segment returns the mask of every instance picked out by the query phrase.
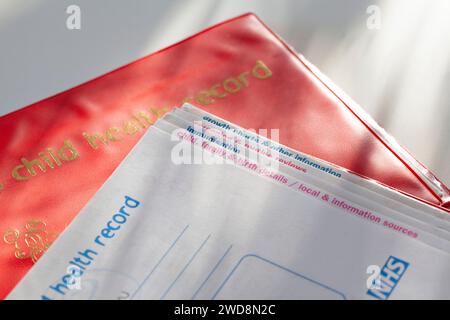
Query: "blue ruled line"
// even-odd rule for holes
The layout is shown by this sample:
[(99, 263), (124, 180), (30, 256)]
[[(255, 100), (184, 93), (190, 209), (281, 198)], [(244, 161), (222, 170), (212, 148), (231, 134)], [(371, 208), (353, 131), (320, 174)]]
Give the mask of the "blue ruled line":
[(139, 292), (146, 282), (152, 275), (162, 262), (169, 253), (171, 251), (178, 241), (186, 231), (189, 227), (189, 225), (187, 225), (182, 231), (160, 259), (150, 272), (145, 278), (142, 282), (138, 287), (134, 293), (132, 294), (131, 299), (134, 299), (135, 295)]
[(173, 282), (171, 284), (163, 294), (160, 298), (160, 300), (163, 300), (175, 284), (186, 270), (204, 246), (211, 236), (211, 233), (203, 242), (200, 247), (196, 250), (192, 257), (190, 258), (188, 262), (180, 272)]
[(203, 287), (208, 280), (209, 280), (212, 275), (216, 270), (221, 263), (222, 263), (224, 259), (227, 255), (233, 246), (234, 245), (230, 245), (226, 251), (216, 264), (207, 277), (191, 298), (191, 300), (194, 300), (197, 295)]

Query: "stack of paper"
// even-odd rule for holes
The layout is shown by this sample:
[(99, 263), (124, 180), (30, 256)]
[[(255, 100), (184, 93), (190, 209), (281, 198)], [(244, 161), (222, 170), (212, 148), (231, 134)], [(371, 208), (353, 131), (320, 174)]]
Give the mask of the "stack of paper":
[[(299, 185), (292, 182), (291, 189), (321, 198), (322, 193), (314, 192), (313, 185), (324, 189), (345, 199), (349, 193), (369, 209), (372, 202), (384, 208), (374, 210), (382, 214), (385, 207), (405, 213), (393, 215), (397, 221), (407, 224), (412, 219), (419, 228), (439, 237), (447, 231), (440, 216), (450, 214), (450, 190), (434, 175), (407, 152), (355, 103), (303, 57), (297, 53), (255, 15), (246, 13), (208, 28), (186, 39), (92, 80), (4, 116), (0, 117), (0, 200), (2, 204), (0, 254), (0, 300), (5, 298), (93, 197), (148, 129), (167, 112), (187, 102), (247, 129), (278, 129), (278, 136), (267, 136), (283, 144), (265, 150), (258, 147), (259, 139), (245, 131), (233, 132), (230, 124), (205, 120), (207, 125), (224, 132), (237, 134), (241, 142), (238, 146), (222, 145), (223, 150), (238, 153), (239, 159), (264, 154), (255, 160), (260, 164), (302, 181)], [(151, 131), (164, 130), (171, 133), (174, 128), (185, 128), (191, 122), (205, 115), (186, 107), (169, 115)], [(160, 166), (168, 170), (150, 166), (141, 171), (156, 170), (160, 183), (172, 183), (172, 167), (166, 157)], [(345, 201), (330, 199), (330, 204), (350, 214), (358, 213), (369, 220), (378, 219), (365, 211), (359, 212)], [(386, 222), (380, 218), (381, 225), (409, 236), (427, 238), (423, 232), (402, 228), (390, 220)], [(200, 165), (175, 165), (185, 160), (179, 156), (172, 164), (177, 170), (203, 166), (203, 159)], [(200, 197), (202, 189), (192, 182), (190, 197)], [(231, 194), (243, 192), (240, 181), (229, 180), (237, 185)], [(272, 182), (283, 185), (284, 178), (273, 173)], [(122, 184), (122, 179), (113, 179), (110, 185)], [(153, 139), (146, 138), (152, 140), (151, 150), (159, 150)], [(272, 156), (269, 151), (279, 154), (279, 159)], [(161, 192), (155, 185), (151, 192)], [(223, 191), (217, 186), (216, 193)]]
[(448, 216), (442, 211), (351, 173), (341, 168), (291, 149), (254, 132), (241, 128), (186, 103), (162, 118), (149, 130), (99, 191), (8, 297), (11, 299), (328, 299), (387, 299), (450, 298), (450, 224)]

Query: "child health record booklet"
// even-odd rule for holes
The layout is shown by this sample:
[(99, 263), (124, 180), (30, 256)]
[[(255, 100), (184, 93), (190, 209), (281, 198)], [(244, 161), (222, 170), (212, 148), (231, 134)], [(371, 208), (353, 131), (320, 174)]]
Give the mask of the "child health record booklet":
[[(12, 292), (8, 299), (324, 299), (450, 299), (450, 277), (447, 271), (450, 266), (450, 246), (447, 235), (447, 221), (431, 214), (422, 214), (437, 220), (426, 224), (419, 214), (408, 216), (409, 207), (392, 198), (388, 202), (374, 201), (374, 193), (357, 185), (340, 189), (334, 183), (336, 177), (325, 172), (320, 178), (312, 169), (305, 172), (274, 159), (242, 156), (244, 148), (223, 142), (219, 144), (209, 135), (174, 125), (173, 113), (162, 118), (144, 136), (124, 161), (69, 226)], [(201, 159), (194, 155), (200, 151)]]

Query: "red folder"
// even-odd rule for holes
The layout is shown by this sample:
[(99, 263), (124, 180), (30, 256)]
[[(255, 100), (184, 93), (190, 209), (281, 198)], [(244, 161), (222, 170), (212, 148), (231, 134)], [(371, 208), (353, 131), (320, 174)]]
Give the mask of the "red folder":
[(194, 36), (86, 83), (41, 101), (0, 118), (0, 198), (2, 206), (0, 257), (0, 298), (8, 293), (52, 242), (64, 229), (100, 187), (152, 123), (167, 110), (187, 100), (210, 112), (246, 128), (263, 129), (280, 129), (280, 142), (293, 148), (336, 164), (436, 206), (442, 206), (448, 199), (448, 189), (427, 170), (404, 151), (352, 102), (342, 94), (322, 75), (292, 50), (253, 14), (247, 14), (209, 28)]

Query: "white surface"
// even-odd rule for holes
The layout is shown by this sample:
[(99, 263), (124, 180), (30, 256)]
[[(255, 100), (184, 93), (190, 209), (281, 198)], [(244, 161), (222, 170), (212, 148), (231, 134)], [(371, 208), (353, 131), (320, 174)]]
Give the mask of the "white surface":
[[(0, 5), (0, 114), (4, 114), (79, 84), (170, 44), (221, 20), (249, 11), (257, 13), (280, 35), (332, 79), (360, 104), (407, 149), (449, 185), (450, 181), (450, 97), (448, 93), (450, 76), (450, 1), (442, 0), (371, 1), (361, 0), (221, 0), (95, 0), (1, 0)], [(70, 31), (66, 27), (66, 7), (74, 3), (81, 7), (82, 29)], [(381, 10), (381, 30), (369, 30), (365, 24), (369, 15), (365, 11), (370, 4), (378, 4)]]

